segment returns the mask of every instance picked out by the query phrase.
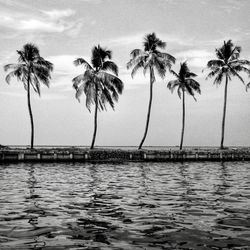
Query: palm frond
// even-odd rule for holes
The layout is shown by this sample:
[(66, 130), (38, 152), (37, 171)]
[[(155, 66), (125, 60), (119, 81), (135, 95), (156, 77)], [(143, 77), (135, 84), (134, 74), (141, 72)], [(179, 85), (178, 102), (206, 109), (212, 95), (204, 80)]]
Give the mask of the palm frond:
[(244, 84), (245, 84), (245, 83), (242, 77), (232, 68), (229, 68), (232, 70), (230, 71), (232, 75), (237, 76), (240, 81)]
[(158, 51), (157, 50), (153, 53), (157, 54), (157, 56), (163, 58), (165, 60), (169, 61), (169, 62), (174, 64), (176, 62), (176, 58), (173, 56), (167, 53)]
[(5, 79), (8, 84), (10, 83), (11, 78), (16, 77), (18, 81), (19, 80), (22, 80), (22, 75), (23, 73), (21, 68), (19, 68), (15, 70), (10, 72), (11, 73), (7, 74)]
[(39, 97), (41, 94), (40, 89), (40, 85), (39, 81), (36, 76), (37, 75), (31, 75), (30, 83), (33, 89), (37, 94), (38, 92)]
[(166, 73), (166, 69), (164, 60), (159, 59), (161, 58), (155, 57), (154, 64), (154, 66), (157, 71), (157, 72), (162, 79), (165, 77)]
[(90, 113), (91, 111), (91, 105), (95, 103), (95, 99), (96, 93), (95, 87), (93, 83), (94, 82), (86, 82), (85, 86), (84, 87), (84, 91), (86, 98), (86, 103), (85, 101), (86, 106), (89, 111)]
[(144, 53), (145, 52), (140, 49), (135, 49), (131, 51), (130, 56), (132, 59), (144, 54)]
[(102, 70), (106, 71), (104, 70), (108, 70), (115, 74), (117, 77), (118, 75), (118, 67), (114, 62), (110, 61), (106, 61), (103, 63)]
[(37, 66), (36, 64), (36, 67), (31, 68), (31, 74), (34, 74), (38, 79), (40, 81), (48, 87), (49, 87), (49, 82), (51, 78), (50, 71), (46, 68), (42, 66)]
[(205, 79), (207, 80), (208, 79), (213, 77), (217, 74), (222, 73), (221, 68), (216, 68), (210, 72)]
[(187, 72), (186, 75), (187, 79), (188, 78), (198, 77), (196, 76), (198, 75), (192, 72)]
[(238, 65), (233, 67), (232, 66), (233, 70), (235, 70), (237, 72), (244, 72), (248, 74), (249, 76), (250, 74), (250, 69), (240, 65)]
[(143, 68), (143, 62), (139, 62), (141, 63), (136, 64), (132, 70), (131, 73), (131, 77), (133, 78), (137, 71), (141, 68)]
[(72, 79), (73, 85), (72, 87), (77, 90), (78, 89), (78, 85), (83, 81), (84, 81), (85, 77), (84, 79), (84, 74), (81, 74), (77, 76)]
[(138, 64), (143, 64), (144, 66), (144, 63), (146, 60), (148, 56), (146, 54), (142, 54), (138, 56), (129, 60), (129, 62), (127, 64), (127, 69), (128, 69)]
[(4, 66), (4, 71), (7, 71), (11, 69), (12, 70), (16, 70), (21, 67), (24, 67), (26, 65), (24, 64), (7, 64), (5, 65)]
[(75, 66), (83, 65), (84, 66), (86, 70), (88, 70), (92, 69), (92, 67), (85, 59), (81, 58), (78, 58), (74, 60), (73, 63)]
[(191, 87), (189, 88), (193, 90), (195, 91), (200, 94), (201, 94), (200, 85), (196, 80), (192, 79), (187, 79), (186, 82), (185, 86)]
[(214, 80), (214, 84), (217, 85), (221, 84), (221, 83), (223, 79), (224, 75), (222, 71), (220, 71), (217, 75), (215, 79)]
[(101, 93), (101, 97), (100, 95), (101, 102), (104, 106), (105, 109), (105, 103), (108, 103), (112, 108), (113, 110), (114, 108), (114, 103), (111, 95), (109, 90), (106, 88), (105, 87)]
[[(190, 95), (193, 97), (194, 97), (194, 92), (191, 86), (187, 84), (185, 86), (185, 91)], [(195, 100), (196, 100), (196, 99), (195, 98)]]
[(246, 90), (247, 92), (248, 88), (250, 88), (250, 81), (246, 86)]
[(73, 85), (72, 87), (76, 90), (78, 89), (80, 84), (83, 85), (84, 85), (88, 82), (91, 83), (89, 82), (94, 82), (95, 75), (94, 74), (92, 70), (86, 70), (84, 73), (79, 75), (72, 79)]
[(25, 52), (24, 51), (20, 51), (18, 50), (16, 51), (19, 56), (18, 61), (20, 63), (27, 63), (27, 59), (25, 57)]
[(168, 82), (167, 87), (171, 90), (172, 94), (176, 87), (178, 87), (180, 85), (180, 81), (178, 80), (172, 80)]
[(225, 65), (225, 62), (223, 60), (219, 59), (216, 59), (208, 61), (207, 66), (208, 68), (212, 68), (213, 69), (214, 68), (221, 67)]
[(42, 66), (48, 70), (48, 71), (52, 72), (53, 70), (53, 63), (50, 62), (39, 56), (36, 60), (35, 63), (36, 67), (38, 66), (36, 65)]
[(181, 86), (179, 85), (177, 89), (177, 93), (180, 99), (181, 99), (182, 93), (183, 92)]
[(113, 75), (106, 72), (101, 71), (99, 72), (98, 72), (97, 76), (99, 80), (104, 86), (104, 87), (107, 86), (107, 87), (112, 86), (116, 89), (119, 94), (122, 94), (124, 86), (123, 82), (117, 77)]
[(83, 84), (79, 86), (76, 88), (75, 98), (80, 102), (80, 98), (83, 92), (84, 92), (85, 84)]
[(175, 71), (171, 69), (170, 72), (171, 73), (177, 78), (179, 78), (179, 76)]
[(228, 63), (230, 66), (239, 65), (244, 66), (245, 65), (249, 66), (250, 65), (250, 61), (246, 60), (241, 60), (235, 59), (237, 60), (232, 60)]
[(229, 60), (236, 60), (240, 57), (241, 47), (240, 46), (236, 46), (232, 49), (231, 54), (229, 58)]

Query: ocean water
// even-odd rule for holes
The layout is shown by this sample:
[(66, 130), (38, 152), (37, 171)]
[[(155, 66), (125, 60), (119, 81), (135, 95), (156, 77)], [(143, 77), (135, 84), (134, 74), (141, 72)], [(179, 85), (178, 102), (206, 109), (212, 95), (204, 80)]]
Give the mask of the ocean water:
[(112, 164), (85, 164), (81, 163), (67, 164), (8, 164), (0, 165), (0, 249), (120, 249), (219, 249), (250, 249), (250, 162), (189, 162), (187, 163), (134, 163)]

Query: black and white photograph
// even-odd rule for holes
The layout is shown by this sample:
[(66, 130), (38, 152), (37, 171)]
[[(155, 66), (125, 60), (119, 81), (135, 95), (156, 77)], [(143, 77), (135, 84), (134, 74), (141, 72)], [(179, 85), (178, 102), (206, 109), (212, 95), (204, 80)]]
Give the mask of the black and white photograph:
[(229, 250), (250, 250), (250, 11), (250, 0), (0, 0), (0, 250)]

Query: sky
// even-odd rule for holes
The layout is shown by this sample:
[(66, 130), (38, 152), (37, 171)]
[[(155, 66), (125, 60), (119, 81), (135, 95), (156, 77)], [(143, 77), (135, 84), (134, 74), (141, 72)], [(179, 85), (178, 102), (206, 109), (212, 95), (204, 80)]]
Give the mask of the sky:
[[(73, 60), (80, 56), (89, 61), (91, 54), (91, 49), (98, 44), (112, 50), (112, 59), (119, 67), (119, 77), (124, 83), (124, 90), (115, 106), (115, 112), (110, 108), (106, 111), (98, 113), (98, 126), (96, 145), (103, 146), (137, 146), (142, 138), (144, 132), (149, 98), (149, 76), (141, 71), (132, 79), (126, 64), (129, 60), (131, 50), (142, 47), (143, 38), (146, 34), (154, 32), (159, 38), (167, 43), (166, 52), (177, 58), (173, 69), (178, 71), (181, 62), (186, 60), (191, 70), (198, 75), (197, 80), (201, 86), (201, 94), (196, 96), (197, 102), (189, 95), (186, 99), (186, 123), (184, 141), (184, 146), (219, 146), (220, 142), (224, 87), (224, 81), (220, 87), (213, 85), (213, 79), (205, 80), (208, 71), (204, 69), (208, 60), (215, 58), (215, 48), (222, 46), (224, 40), (232, 39), (233, 43), (242, 47), (241, 58), (250, 60), (250, 18), (249, 14), (250, 0), (54, 0), (0, 0), (0, 145), (28, 145), (30, 141), (30, 122), (28, 113), (26, 92), (21, 82), (12, 79), (9, 86), (5, 81), (6, 72), (2, 69), (5, 64), (17, 62), (17, 52), (27, 43), (34, 43), (39, 47), (41, 56), (55, 65), (49, 88), (42, 86), (40, 98), (34, 91), (31, 99), (35, 125), (35, 145), (90, 145), (93, 133), (94, 107), (90, 113), (85, 106), (85, 96), (83, 95), (80, 104), (75, 97), (75, 91), (72, 87), (72, 78), (82, 73), (84, 69), (73, 65)], [(167, 82), (173, 79), (173, 75), (168, 73), (163, 81), (158, 75), (154, 84), (153, 102), (150, 123), (145, 145), (154, 146), (172, 146), (179, 145), (181, 132), (182, 104), (177, 93), (171, 93), (167, 87)], [(246, 93), (245, 86), (234, 77), (229, 84), (225, 139), (225, 146), (250, 146), (250, 90)], [(250, 82), (250, 78), (242, 73), (245, 83)]]

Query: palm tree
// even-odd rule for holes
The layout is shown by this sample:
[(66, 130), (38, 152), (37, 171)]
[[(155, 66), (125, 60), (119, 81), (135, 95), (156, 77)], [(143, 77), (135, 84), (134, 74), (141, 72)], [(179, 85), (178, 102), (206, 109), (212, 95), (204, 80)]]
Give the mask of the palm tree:
[(31, 149), (33, 149), (34, 143), (34, 127), (33, 116), (31, 107), (30, 94), (30, 85), (33, 89), (40, 97), (40, 82), (48, 87), (49, 87), (49, 82), (51, 78), (51, 73), (53, 69), (53, 64), (41, 57), (37, 46), (30, 43), (28, 43), (23, 46), (22, 50), (17, 50), (18, 58), (18, 64), (8, 64), (4, 66), (4, 71), (12, 70), (6, 77), (6, 82), (9, 83), (11, 78), (15, 77), (23, 83), (24, 87), (27, 92), (27, 100), (30, 119), (31, 125)]
[(185, 92), (186, 92), (191, 95), (194, 99), (196, 102), (196, 98), (194, 97), (194, 93), (195, 91), (199, 93), (200, 94), (201, 93), (200, 88), (200, 84), (195, 80), (191, 78), (198, 76), (197, 75), (190, 71), (188, 67), (186, 62), (180, 64), (180, 69), (178, 75), (175, 71), (171, 70), (171, 73), (173, 73), (177, 79), (175, 80), (169, 81), (167, 87), (173, 92), (177, 87), (177, 92), (180, 100), (182, 96), (182, 105), (183, 109), (182, 118), (182, 130), (181, 135), (180, 150), (182, 150), (184, 134), (185, 122)]
[(91, 65), (85, 59), (81, 58), (77, 58), (74, 62), (75, 66), (82, 65), (85, 67), (84, 73), (79, 75), (73, 79), (73, 86), (76, 91), (76, 97), (80, 102), (80, 95), (84, 92), (86, 96), (86, 108), (90, 111), (91, 104), (95, 104), (94, 125), (94, 131), (91, 145), (90, 149), (93, 149), (95, 141), (97, 129), (97, 115), (98, 111), (106, 109), (106, 102), (114, 109), (114, 101), (118, 102), (119, 94), (122, 94), (123, 88), (124, 86), (122, 81), (118, 77), (118, 67), (114, 62), (110, 60), (112, 57), (112, 52), (98, 45), (92, 49)]
[(233, 76), (236, 76), (244, 85), (244, 79), (238, 74), (241, 72), (245, 72), (250, 75), (250, 70), (246, 66), (250, 65), (250, 61), (246, 60), (239, 59), (241, 50), (241, 47), (234, 45), (230, 39), (226, 43), (224, 40), (224, 44), (220, 48), (215, 50), (216, 55), (217, 59), (211, 60), (207, 62), (207, 68), (211, 70), (206, 79), (210, 78), (215, 76), (214, 84), (219, 85), (222, 83), (223, 78), (225, 78), (224, 101), (223, 113), (222, 124), (222, 129), (220, 149), (224, 149), (224, 139), (225, 123), (226, 111), (227, 97), (228, 81), (232, 79)]
[(165, 49), (166, 43), (161, 40), (157, 38), (155, 33), (147, 34), (144, 39), (143, 45), (144, 49), (143, 50), (139, 49), (134, 49), (130, 54), (131, 59), (127, 64), (127, 69), (133, 67), (131, 74), (132, 79), (138, 69), (142, 68), (145, 75), (149, 69), (150, 77), (150, 95), (149, 100), (147, 117), (145, 131), (141, 142), (138, 148), (140, 150), (144, 142), (147, 134), (150, 117), (152, 103), (153, 91), (153, 84), (155, 81), (155, 70), (163, 80), (164, 76), (165, 78), (166, 70), (171, 68), (173, 62), (175, 64), (175, 58), (169, 54), (161, 51), (158, 49)]

